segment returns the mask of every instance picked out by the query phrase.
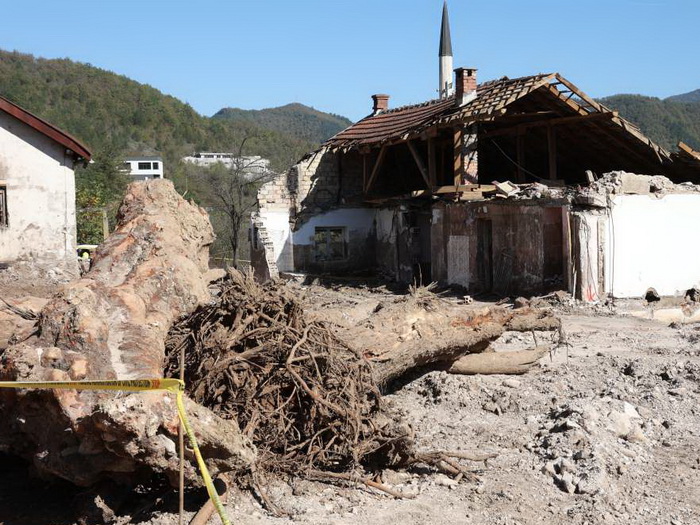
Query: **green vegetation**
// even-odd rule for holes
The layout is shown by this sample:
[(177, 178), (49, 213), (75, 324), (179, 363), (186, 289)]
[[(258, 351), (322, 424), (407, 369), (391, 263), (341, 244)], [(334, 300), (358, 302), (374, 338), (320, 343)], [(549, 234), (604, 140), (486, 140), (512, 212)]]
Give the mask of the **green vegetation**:
[(700, 89), (699, 89), (686, 93), (669, 97), (665, 100), (667, 101), (685, 103), (700, 103)]
[(292, 103), (284, 106), (260, 110), (246, 110), (235, 108), (223, 108), (211, 118), (222, 119), (241, 123), (245, 122), (256, 125), (265, 129), (292, 135), (298, 139), (313, 143), (320, 143), (352, 124), (351, 120), (338, 115), (321, 112), (310, 107), (297, 103)]
[[(600, 102), (611, 108), (619, 111), (622, 116), (640, 127), (641, 131), (653, 140), (668, 150), (675, 151), (677, 143), (681, 141), (696, 149), (700, 148), (700, 103), (680, 102), (674, 97), (663, 100), (657, 98), (638, 95), (617, 95), (600, 99)], [(700, 94), (700, 90), (692, 93)]]
[[(179, 191), (208, 209), (219, 238), (213, 249), (217, 255), (231, 258), (235, 254), (245, 258), (230, 235), (232, 199), (227, 207), (216, 201), (209, 185), (222, 186), (225, 175), (218, 171), (184, 165), (179, 159), (196, 151), (238, 151), (239, 146), (245, 143), (244, 155), (259, 155), (270, 160), (272, 171), (281, 172), (328, 137), (351, 123), (342, 117), (326, 114), (299, 104), (258, 111), (222, 110), (215, 119), (202, 116), (187, 104), (152, 87), (108, 71), (66, 59), (44, 59), (25, 54), (0, 50), (0, 94), (76, 137), (92, 151), (94, 163), (76, 173), (76, 195), (78, 211), (78, 239), (80, 243), (98, 244), (102, 239), (103, 209), (107, 212), (111, 226), (128, 180), (119, 170), (122, 157), (130, 153), (158, 153), (164, 158), (165, 174), (174, 181)], [(238, 204), (247, 210), (257, 185), (245, 184), (240, 186), (245, 192), (245, 204)], [(235, 240), (244, 236), (244, 225), (239, 224)], [(244, 248), (247, 243), (238, 243)]]
[[(200, 115), (189, 105), (150, 86), (142, 84), (108, 71), (66, 59), (44, 59), (25, 54), (0, 50), (0, 94), (63, 129), (81, 140), (96, 154), (108, 149), (119, 152), (160, 153), (165, 159), (166, 176), (177, 178), (174, 171), (180, 158), (199, 150), (227, 151), (247, 138), (247, 152), (270, 159), (272, 170), (283, 171), (324, 139), (319, 132), (313, 132), (314, 140), (303, 138), (303, 133), (287, 132), (282, 128), (258, 125), (252, 118), (210, 118)], [(326, 114), (298, 105), (299, 122), (310, 122), (309, 114), (314, 114), (319, 121), (324, 121)], [(294, 121), (294, 108), (281, 112)], [(346, 125), (342, 124), (335, 130), (328, 126), (328, 136)], [(340, 117), (327, 116), (331, 121)], [(322, 129), (325, 124), (319, 124), (316, 129)]]
[(117, 210), (129, 180), (129, 176), (119, 169), (122, 163), (121, 157), (113, 150), (107, 149), (95, 155), (91, 164), (85, 168), (77, 170), (76, 177), (77, 235), (79, 244), (100, 244), (104, 238), (103, 220), (106, 219), (110, 225), (114, 225)]

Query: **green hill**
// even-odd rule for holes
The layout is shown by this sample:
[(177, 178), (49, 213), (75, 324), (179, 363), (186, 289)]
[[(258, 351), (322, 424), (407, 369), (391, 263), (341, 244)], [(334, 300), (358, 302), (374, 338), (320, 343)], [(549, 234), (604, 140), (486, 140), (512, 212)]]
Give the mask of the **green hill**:
[(700, 103), (700, 89), (698, 89), (693, 91), (686, 93), (669, 97), (665, 99), (666, 101), (686, 103)]
[(663, 100), (658, 98), (635, 95), (616, 95), (600, 99), (600, 102), (611, 108), (619, 111), (620, 115), (639, 126), (644, 133), (665, 148), (674, 151), (678, 142), (682, 141), (696, 149), (700, 149), (700, 103), (677, 101), (692, 94), (688, 94)]
[[(246, 142), (246, 154), (258, 154), (270, 159), (273, 169), (283, 170), (321, 141), (300, 138), (298, 126), (294, 133), (285, 132), (284, 127), (260, 126), (252, 119), (236, 119), (210, 118), (200, 115), (189, 105), (150, 86), (138, 83), (124, 76), (91, 66), (66, 59), (44, 59), (25, 54), (0, 50), (0, 94), (65, 130), (84, 142), (96, 153), (107, 150), (120, 151), (160, 152), (164, 156), (166, 169), (174, 169), (179, 158), (198, 150), (232, 151), (246, 136), (252, 137)], [(325, 113), (316, 112), (317, 121), (321, 122)], [(329, 122), (339, 117), (328, 115)]]
[(215, 114), (212, 118), (252, 124), (270, 130), (289, 134), (298, 139), (313, 143), (320, 143), (352, 124), (351, 120), (338, 115), (325, 113), (299, 103), (292, 103), (284, 106), (259, 110), (245, 110), (237, 108), (223, 108)]

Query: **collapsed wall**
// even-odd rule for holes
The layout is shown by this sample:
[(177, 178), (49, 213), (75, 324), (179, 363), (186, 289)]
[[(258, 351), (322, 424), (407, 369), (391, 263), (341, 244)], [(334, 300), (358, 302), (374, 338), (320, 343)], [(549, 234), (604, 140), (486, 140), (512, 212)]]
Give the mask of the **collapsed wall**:
[[(183, 200), (168, 180), (155, 180), (130, 184), (121, 207), (115, 232), (100, 246), (90, 271), (82, 278), (65, 286), (42, 310), (36, 336), (7, 349), (0, 357), (0, 379), (15, 381), (35, 381), (101, 379), (138, 379), (163, 377), (164, 340), (173, 322), (210, 298), (205, 274), (208, 270), (208, 248), (215, 237), (205, 211)], [(175, 443), (179, 426), (174, 400), (165, 392), (124, 393), (64, 390), (0, 390), (0, 449), (28, 458), (40, 472), (56, 475), (80, 485), (89, 485), (105, 477), (127, 482), (155, 472), (165, 473), (175, 479), (179, 464)], [(190, 401), (187, 406), (203, 453), (214, 472), (244, 468), (252, 463), (255, 453), (241, 435), (235, 422), (226, 421)], [(187, 476), (197, 478), (194, 466), (188, 465)]]

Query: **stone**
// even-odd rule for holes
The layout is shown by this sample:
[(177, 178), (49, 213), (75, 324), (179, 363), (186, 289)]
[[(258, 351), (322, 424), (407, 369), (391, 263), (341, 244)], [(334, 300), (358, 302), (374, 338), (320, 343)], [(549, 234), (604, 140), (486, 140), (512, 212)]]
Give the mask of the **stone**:
[(516, 389), (520, 387), (522, 383), (518, 380), (513, 378), (509, 378), (509, 379), (504, 380), (502, 384), (506, 387)]

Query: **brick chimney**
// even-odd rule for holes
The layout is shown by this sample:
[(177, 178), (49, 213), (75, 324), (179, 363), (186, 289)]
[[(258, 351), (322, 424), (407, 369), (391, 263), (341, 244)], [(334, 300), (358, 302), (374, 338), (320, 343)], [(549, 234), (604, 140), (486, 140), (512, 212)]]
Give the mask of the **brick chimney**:
[(385, 94), (376, 94), (372, 95), (373, 103), (373, 115), (377, 115), (379, 113), (388, 109), (389, 95)]
[(455, 74), (455, 90), (456, 106), (463, 106), (476, 98), (477, 92), (477, 69), (471, 68), (458, 68), (454, 70)]

